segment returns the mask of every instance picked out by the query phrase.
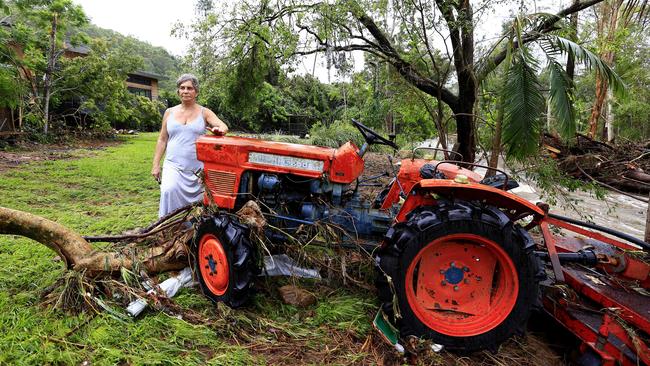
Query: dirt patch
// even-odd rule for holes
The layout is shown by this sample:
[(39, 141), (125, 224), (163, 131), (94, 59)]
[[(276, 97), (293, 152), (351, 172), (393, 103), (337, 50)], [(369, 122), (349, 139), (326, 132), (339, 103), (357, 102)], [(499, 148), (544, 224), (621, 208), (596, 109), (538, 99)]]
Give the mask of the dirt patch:
[[(377, 196), (386, 186), (391, 180), (394, 175), (387, 154), (381, 153), (369, 152), (364, 155), (364, 171), (360, 179), (361, 183), (359, 188), (362, 197), (372, 203)], [(392, 158), (394, 163), (399, 162), (402, 158)], [(395, 172), (399, 170), (399, 167), (395, 167)], [(378, 177), (375, 179), (370, 179), (373, 177)]]
[(15, 168), (24, 164), (43, 161), (78, 158), (80, 150), (91, 153), (98, 150), (102, 150), (108, 147), (115, 146), (120, 144), (124, 141), (117, 139), (110, 140), (78, 140), (64, 144), (60, 143), (48, 144), (43, 144), (32, 142), (21, 142), (6, 151), (0, 149), (0, 172)]

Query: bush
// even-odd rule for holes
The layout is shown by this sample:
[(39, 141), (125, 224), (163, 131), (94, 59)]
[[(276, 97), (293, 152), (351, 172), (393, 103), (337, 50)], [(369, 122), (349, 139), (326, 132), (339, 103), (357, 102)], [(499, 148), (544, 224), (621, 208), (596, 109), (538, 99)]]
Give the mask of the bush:
[(313, 125), (310, 130), (310, 136), (314, 145), (333, 147), (335, 148), (340, 146), (346, 142), (352, 140), (360, 148), (364, 142), (363, 136), (359, 132), (352, 124), (337, 120), (327, 126), (319, 122)]
[(164, 104), (156, 100), (151, 100), (143, 96), (136, 96), (131, 115), (131, 119), (135, 122), (133, 128), (144, 131), (156, 131), (160, 130), (162, 117), (161, 113), (165, 108)]

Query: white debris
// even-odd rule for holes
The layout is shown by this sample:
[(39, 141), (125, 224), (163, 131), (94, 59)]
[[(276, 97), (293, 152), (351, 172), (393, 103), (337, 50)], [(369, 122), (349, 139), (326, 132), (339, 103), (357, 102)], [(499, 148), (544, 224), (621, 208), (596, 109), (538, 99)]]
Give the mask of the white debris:
[[(190, 268), (186, 267), (180, 272), (178, 276), (169, 278), (158, 285), (158, 288), (169, 298), (173, 297), (181, 287), (186, 287), (192, 283), (192, 273)], [(147, 304), (146, 299), (140, 298), (128, 304), (127, 311), (133, 318), (137, 316), (146, 308)], [(147, 292), (152, 293), (156, 290), (152, 289)]]

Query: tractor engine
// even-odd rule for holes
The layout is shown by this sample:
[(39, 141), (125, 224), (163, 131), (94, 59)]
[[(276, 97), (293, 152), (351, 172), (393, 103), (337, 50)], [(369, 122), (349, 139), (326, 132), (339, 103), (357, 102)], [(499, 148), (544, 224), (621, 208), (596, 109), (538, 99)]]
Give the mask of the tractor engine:
[(334, 224), (341, 227), (348, 233), (354, 233), (363, 237), (377, 237), (385, 234), (392, 222), (394, 215), (388, 211), (372, 210), (369, 203), (363, 202), (352, 185), (346, 185), (328, 182), (320, 179), (306, 179), (288, 174), (283, 175), (252, 172), (246, 175), (252, 176), (253, 184), (252, 196), (256, 196), (260, 203), (271, 212), (267, 217), (275, 225), (288, 229), (294, 229), (303, 224), (313, 224), (317, 222)]

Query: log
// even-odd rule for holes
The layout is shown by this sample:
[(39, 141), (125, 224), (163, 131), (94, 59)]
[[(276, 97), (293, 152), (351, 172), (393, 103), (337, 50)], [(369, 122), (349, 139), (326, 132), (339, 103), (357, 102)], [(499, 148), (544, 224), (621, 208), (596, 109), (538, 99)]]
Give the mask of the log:
[(184, 240), (174, 240), (155, 246), (147, 248), (126, 248), (122, 251), (96, 251), (81, 235), (66, 227), (48, 219), (22, 211), (0, 207), (0, 234), (24, 236), (34, 240), (50, 248), (60, 256), (68, 268), (77, 271), (83, 271), (88, 275), (92, 277), (118, 272), (122, 267), (132, 269), (136, 264), (140, 264), (149, 273), (157, 273), (172, 270), (180, 270), (188, 265), (187, 250)]
[(636, 170), (631, 170), (623, 174), (624, 177), (646, 185), (650, 186), (650, 174), (648, 174), (639, 169), (634, 169)]

